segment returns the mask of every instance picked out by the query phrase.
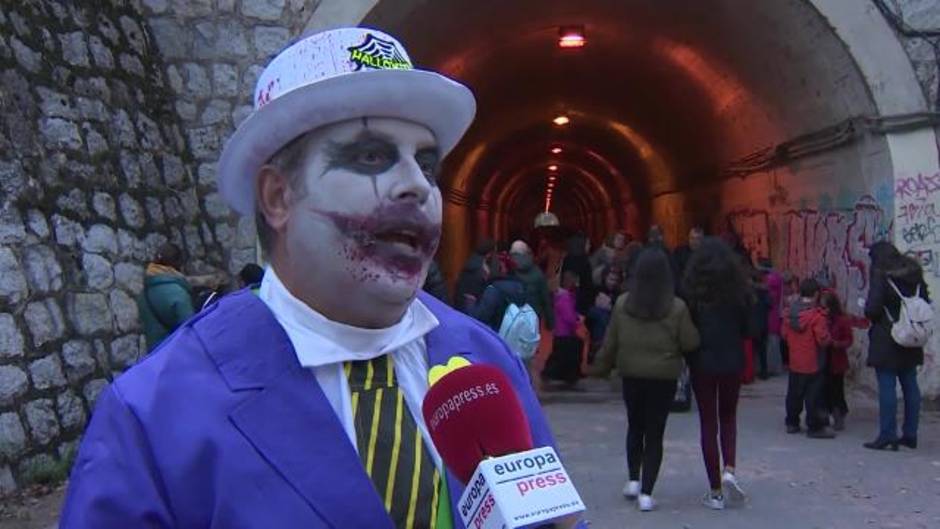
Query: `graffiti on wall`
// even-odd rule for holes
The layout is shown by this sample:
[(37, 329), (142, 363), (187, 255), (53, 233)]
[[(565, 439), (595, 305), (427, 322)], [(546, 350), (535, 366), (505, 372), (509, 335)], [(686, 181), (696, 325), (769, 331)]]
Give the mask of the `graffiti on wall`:
[(895, 186), (896, 218), (900, 239), (899, 244), (908, 254), (919, 260), (923, 267), (926, 275), (940, 279), (940, 173), (932, 175), (918, 175), (914, 177), (897, 179)]
[(751, 209), (734, 211), (729, 216), (729, 221), (753, 257), (769, 256), (773, 258), (775, 267), (799, 277), (824, 277), (847, 305), (854, 307), (857, 299), (866, 295), (869, 281), (869, 265), (868, 250), (874, 242), (888, 238), (890, 221), (882, 208), (872, 196), (863, 196), (852, 208), (823, 211), (812, 209), (794, 209), (772, 213), (766, 210)]

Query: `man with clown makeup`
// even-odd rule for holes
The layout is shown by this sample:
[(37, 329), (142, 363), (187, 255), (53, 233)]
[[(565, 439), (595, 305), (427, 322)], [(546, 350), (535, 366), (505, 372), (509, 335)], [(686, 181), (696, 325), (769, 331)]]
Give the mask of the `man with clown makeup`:
[(431, 370), (454, 360), (498, 366), (511, 380), (527, 413), (536, 447), (554, 443), (521, 363), (490, 330), (420, 291), (441, 235), (442, 197), (438, 182), (441, 159), (456, 145), (473, 120), (476, 100), (466, 87), (439, 74), (413, 69), (405, 49), (392, 37), (374, 30), (347, 27), (310, 36), (285, 49), (263, 71), (254, 94), (254, 113), (242, 123), (222, 151), (218, 174), (220, 194), (241, 214), (255, 216), (268, 267), (259, 289), (231, 294), (184, 324), (147, 358), (118, 379), (101, 394), (75, 464), (61, 523), (65, 529), (193, 528), (246, 529), (439, 529), (464, 528), (455, 508), (464, 486), (450, 475), (433, 446), (420, 410)]

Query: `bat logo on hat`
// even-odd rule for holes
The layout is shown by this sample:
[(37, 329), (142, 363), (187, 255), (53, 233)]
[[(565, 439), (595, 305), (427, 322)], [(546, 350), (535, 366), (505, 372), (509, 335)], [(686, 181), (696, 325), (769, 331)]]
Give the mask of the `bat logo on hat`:
[(356, 65), (354, 71), (359, 71), (363, 68), (378, 69), (411, 69), (412, 65), (399, 48), (397, 43), (381, 39), (371, 34), (367, 34), (365, 40), (361, 45), (348, 48), (350, 55), (349, 59)]

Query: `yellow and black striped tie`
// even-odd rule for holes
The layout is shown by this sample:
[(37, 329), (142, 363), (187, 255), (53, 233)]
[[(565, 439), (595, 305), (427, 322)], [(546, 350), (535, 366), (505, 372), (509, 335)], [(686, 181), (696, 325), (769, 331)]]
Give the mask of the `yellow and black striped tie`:
[(395, 376), (392, 358), (387, 354), (368, 361), (349, 362), (344, 366), (350, 386), (358, 449), (361, 460), (386, 508), (398, 529), (430, 529), (436, 526), (441, 476), (425, 446), (423, 436), (405, 402)]

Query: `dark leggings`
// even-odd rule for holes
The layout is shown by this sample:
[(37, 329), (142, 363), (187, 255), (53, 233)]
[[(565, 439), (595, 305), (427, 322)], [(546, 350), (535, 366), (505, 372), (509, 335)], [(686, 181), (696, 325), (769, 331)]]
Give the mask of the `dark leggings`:
[(837, 412), (844, 416), (848, 414), (848, 407), (845, 395), (845, 378), (843, 374), (836, 374), (828, 373), (826, 379), (826, 393), (827, 409), (830, 414), (834, 414)]
[[(734, 467), (736, 463), (736, 414), (740, 390), (740, 374), (724, 375), (714, 375), (698, 372), (692, 372), (692, 382), (699, 411), (701, 439), (701, 446), (708, 479), (712, 490), (721, 490), (721, 458), (726, 467)], [(719, 433), (720, 435), (720, 456), (719, 453)]]
[(626, 406), (628, 419), (628, 429), (626, 441), (626, 449), (630, 480), (641, 481), (641, 493), (649, 495), (653, 491), (663, 458), (663, 441), (667, 419), (676, 391), (677, 384), (675, 380), (666, 380), (624, 377), (623, 382), (623, 398)]

